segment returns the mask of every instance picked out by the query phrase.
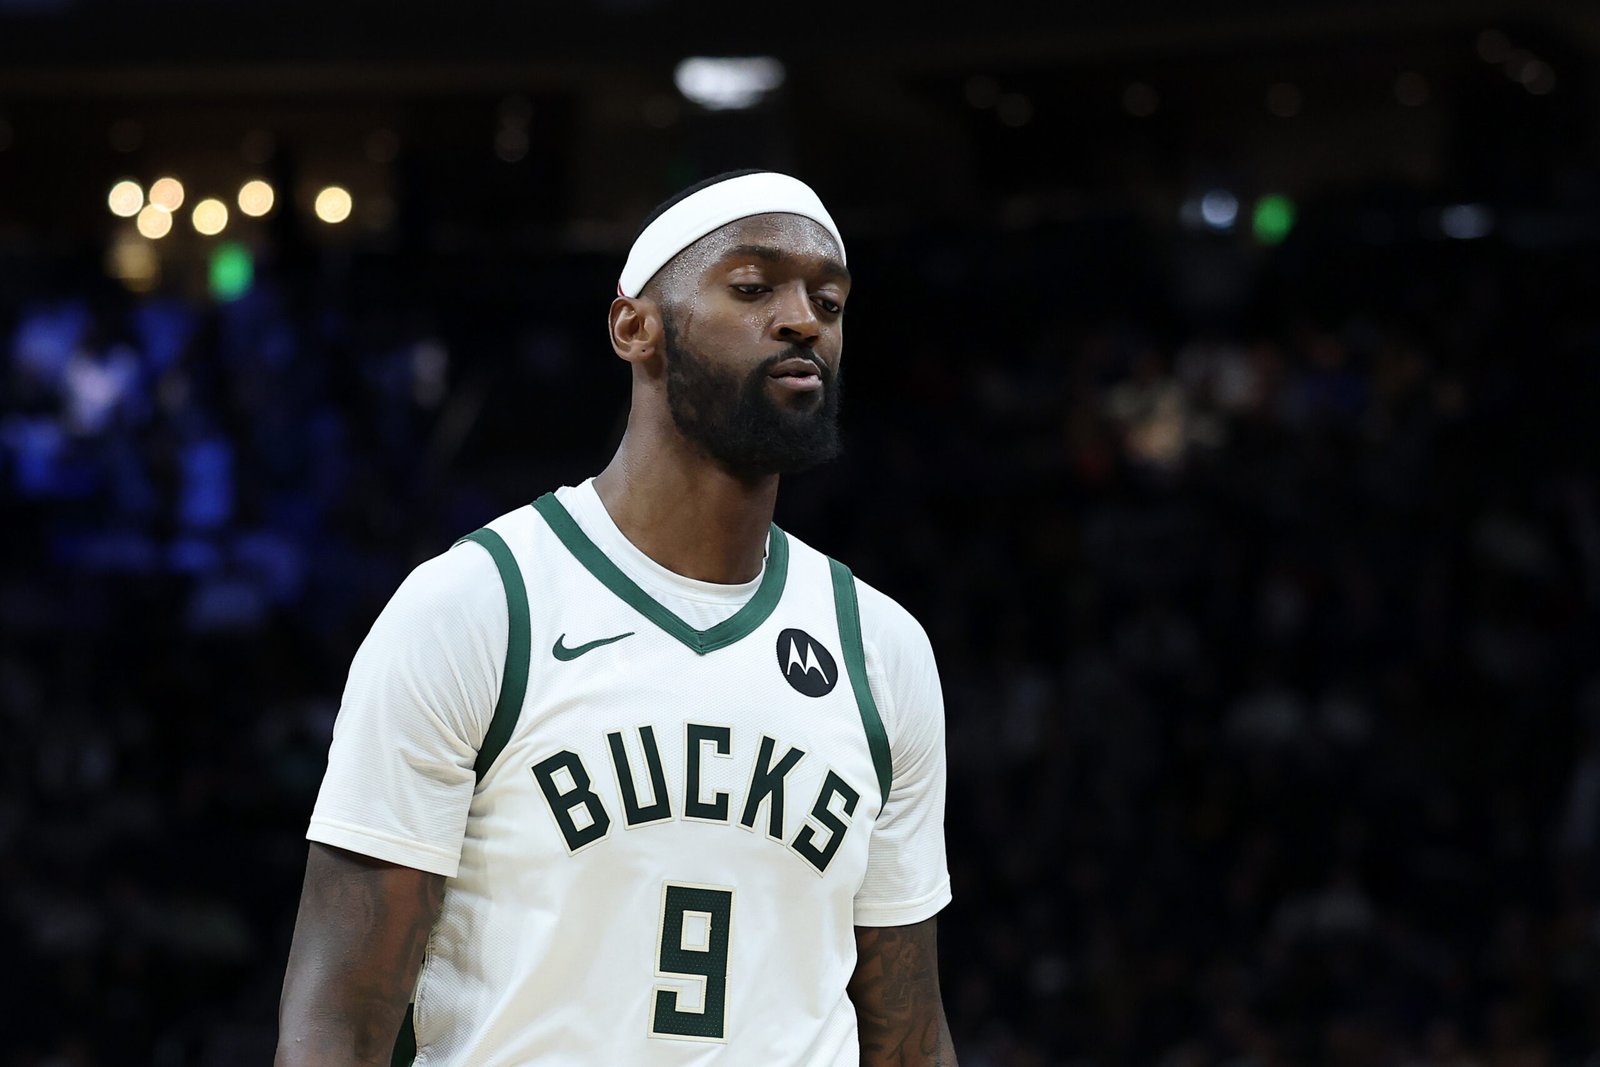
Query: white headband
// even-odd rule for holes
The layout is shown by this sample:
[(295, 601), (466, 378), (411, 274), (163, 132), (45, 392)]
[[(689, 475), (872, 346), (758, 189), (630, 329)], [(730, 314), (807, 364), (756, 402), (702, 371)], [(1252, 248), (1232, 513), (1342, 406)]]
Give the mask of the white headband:
[(773, 172), (761, 172), (724, 180), (693, 193), (669, 207), (640, 233), (631, 249), (617, 285), (619, 295), (636, 297), (653, 275), (682, 250), (717, 229), (733, 221), (758, 214), (785, 213), (808, 217), (826, 228), (838, 244), (840, 259), (844, 260), (844, 246), (838, 230), (816, 193), (806, 184), (790, 176)]

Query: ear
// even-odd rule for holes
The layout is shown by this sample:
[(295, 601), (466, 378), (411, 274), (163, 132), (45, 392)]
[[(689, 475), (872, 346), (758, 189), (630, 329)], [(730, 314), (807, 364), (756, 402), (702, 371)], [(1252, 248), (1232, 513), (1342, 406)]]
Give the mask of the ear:
[(645, 296), (633, 298), (618, 295), (611, 304), (608, 317), (610, 337), (614, 352), (625, 361), (636, 364), (644, 363), (658, 353), (664, 332), (660, 310), (655, 300)]

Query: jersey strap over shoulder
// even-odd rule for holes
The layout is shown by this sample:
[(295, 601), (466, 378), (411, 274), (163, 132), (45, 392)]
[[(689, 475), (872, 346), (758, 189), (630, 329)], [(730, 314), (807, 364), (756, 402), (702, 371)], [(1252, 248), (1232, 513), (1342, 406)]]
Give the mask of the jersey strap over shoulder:
[[(525, 699), (531, 660), (531, 623), (526, 585), (513, 553), (502, 537), (491, 529), (481, 528), (455, 541), (452, 548), (470, 540), (487, 550), (500, 574), (508, 610), (508, 641), (499, 697), (474, 766), (475, 776), (480, 783), (506, 745), (513, 731)], [(408, 1005), (391, 1056), (391, 1067), (410, 1067), (418, 1052), (415, 1025), (415, 1003)]]
[(500, 693), (474, 767), (477, 780), (481, 781), (509, 740), (523, 705), (528, 681), (531, 657), (529, 603), (523, 576), (510, 548), (499, 534), (486, 527), (460, 538), (455, 545), (471, 540), (488, 551), (500, 573), (508, 609), (508, 641)]
[(830, 558), (829, 563), (832, 579), (838, 626), (847, 672), (856, 700), (881, 792), (883, 804), (887, 804), (892, 782), (892, 767), (887, 735), (874, 698), (868, 684), (863, 640), (853, 573), (843, 564)]

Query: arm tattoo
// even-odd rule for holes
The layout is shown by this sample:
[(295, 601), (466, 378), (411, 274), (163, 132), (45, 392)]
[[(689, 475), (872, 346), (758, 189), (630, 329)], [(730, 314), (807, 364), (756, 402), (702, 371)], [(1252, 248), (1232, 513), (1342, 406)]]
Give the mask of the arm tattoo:
[(316, 844), (312, 846), (280, 1009), (278, 1065), (388, 1064), (430, 935), (443, 903), (445, 878)]
[(955, 1055), (940, 996), (934, 920), (907, 926), (857, 929), (858, 962), (848, 990), (857, 1011), (863, 1067), (956, 1067)]

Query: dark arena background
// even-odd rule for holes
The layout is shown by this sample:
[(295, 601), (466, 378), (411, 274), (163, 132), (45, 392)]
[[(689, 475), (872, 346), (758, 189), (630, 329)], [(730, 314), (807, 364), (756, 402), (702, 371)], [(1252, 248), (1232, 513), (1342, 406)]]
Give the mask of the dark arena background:
[(608, 351), (604, 317), (631, 234), (652, 203), (694, 179), (738, 165), (788, 169), (815, 185), (840, 222), (855, 275), (845, 360), (846, 459), (786, 482), (778, 521), (906, 604), (930, 630), (949, 702), (949, 847), (956, 902), (939, 918), (946, 1000), (963, 1065), (1558, 1067), (1600, 1064), (1600, 152), (1600, 6), (1588, 2), (1145, 0), (977, 5), (896, 15), (870, 6), (718, 10), (677, 0), (441, 4), (163, 0), (0, 0), (0, 912), (7, 1067), (266, 1064), (306, 850), (303, 838), (350, 655), (406, 571), (494, 515), (601, 468), (621, 429), (629, 373)]

